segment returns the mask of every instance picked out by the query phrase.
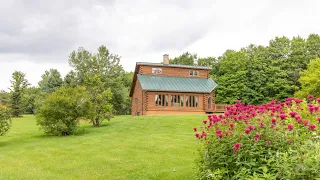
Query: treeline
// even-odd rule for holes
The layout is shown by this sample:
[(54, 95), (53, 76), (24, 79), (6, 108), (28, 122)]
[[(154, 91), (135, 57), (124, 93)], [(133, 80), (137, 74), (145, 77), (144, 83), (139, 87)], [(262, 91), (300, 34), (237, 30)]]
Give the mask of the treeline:
[(299, 36), (291, 38), (285, 37), (277, 37), (269, 41), (269, 45), (265, 46), (251, 44), (248, 46), (239, 50), (226, 50), (222, 56), (216, 57), (197, 58), (197, 54), (188, 52), (184, 53), (180, 56), (169, 60), (173, 64), (181, 64), (192, 65), (196, 63), (200, 65), (208, 66), (212, 67), (211, 76), (219, 85), (216, 89), (216, 103), (222, 103), (233, 104), (236, 99), (240, 100), (249, 104), (262, 104), (274, 99), (281, 101), (288, 97), (296, 96), (303, 98), (309, 94), (316, 94), (320, 95), (320, 85), (317, 81), (320, 77), (318, 72), (320, 72), (320, 64), (312, 61), (320, 57), (320, 36), (317, 34), (311, 34), (305, 39)]
[(83, 48), (79, 48), (78, 50), (71, 53), (69, 57), (69, 65), (74, 68), (63, 78), (57, 69), (51, 69), (44, 72), (41, 79), (38, 83), (39, 86), (31, 87), (23, 72), (17, 71), (12, 74), (10, 92), (0, 91), (0, 105), (3, 105), (9, 108), (13, 117), (17, 117), (23, 114), (35, 114), (37, 110), (36, 104), (45, 98), (45, 97), (61, 88), (75, 88), (79, 86), (89, 87), (87, 79), (94, 78), (98, 74), (100, 83), (98, 85), (103, 89), (110, 89), (110, 101), (107, 103), (111, 104), (111, 111), (112, 115), (127, 114), (131, 114), (131, 107), (129, 95), (133, 73), (131, 72), (126, 72), (120, 64), (120, 57), (117, 55), (111, 54), (105, 46), (100, 46), (97, 53), (92, 53)]

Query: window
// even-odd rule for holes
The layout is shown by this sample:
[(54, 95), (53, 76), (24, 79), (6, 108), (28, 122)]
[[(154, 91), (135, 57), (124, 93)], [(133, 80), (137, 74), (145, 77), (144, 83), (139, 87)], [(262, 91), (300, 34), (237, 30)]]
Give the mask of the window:
[(152, 73), (155, 74), (161, 74), (162, 72), (162, 68), (152, 68)]
[(189, 73), (190, 76), (198, 76), (199, 72), (197, 71), (190, 70)]
[(171, 106), (178, 107), (183, 107), (184, 100), (184, 96), (182, 95), (171, 95)]
[(198, 96), (186, 96), (186, 107), (198, 107)]
[(155, 96), (155, 106), (168, 106), (168, 95), (158, 94), (156, 95)]

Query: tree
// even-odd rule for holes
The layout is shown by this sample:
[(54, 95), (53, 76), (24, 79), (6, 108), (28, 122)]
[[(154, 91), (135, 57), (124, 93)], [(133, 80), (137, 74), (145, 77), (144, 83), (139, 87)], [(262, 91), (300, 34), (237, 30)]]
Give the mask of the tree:
[(10, 94), (7, 92), (3, 90), (0, 90), (0, 105), (8, 106), (10, 101)]
[(7, 107), (2, 105), (0, 105), (0, 136), (1, 136), (7, 133), (11, 126), (11, 120), (10, 113)]
[(295, 97), (301, 98), (305, 98), (310, 94), (314, 95), (316, 97), (320, 97), (320, 58), (318, 58), (316, 59), (311, 61), (308, 65), (306, 70), (301, 73), (301, 76), (299, 82), (300, 82), (302, 86), (300, 90), (299, 91), (295, 93)]
[(175, 59), (170, 59), (169, 63), (172, 64), (190, 65), (194, 65), (195, 63), (196, 58), (197, 60), (197, 54), (188, 52), (184, 52), (183, 54), (178, 57), (173, 58)]
[(45, 72), (42, 76), (42, 80), (38, 82), (38, 84), (40, 88), (41, 91), (44, 92), (50, 93), (54, 92), (54, 91), (62, 86), (63, 81), (60, 74), (57, 69), (50, 69), (49, 71), (45, 71)]
[(89, 114), (92, 104), (91, 104), (89, 95), (87, 92), (85, 87), (79, 87), (71, 88), (61, 87), (51, 94), (47, 94), (44, 99), (37, 104), (37, 108), (39, 111), (36, 116), (37, 120), (37, 124), (43, 129), (45, 133), (54, 135), (63, 136), (74, 134), (78, 130), (79, 124), (80, 119), (85, 117)]
[(198, 61), (198, 65), (201, 66), (207, 66), (212, 68), (210, 72), (210, 76), (211, 74), (215, 80), (217, 78), (216, 73), (218, 72), (219, 68), (219, 60), (217, 58), (213, 57), (208, 57), (204, 58), (199, 58)]
[(76, 73), (74, 71), (70, 71), (64, 78), (64, 80), (63, 85), (67, 87), (76, 87), (78, 85), (78, 81)]
[(87, 118), (92, 122), (94, 127), (98, 127), (100, 126), (102, 121), (106, 119), (106, 120), (110, 120), (112, 116), (112, 112), (113, 110), (111, 102), (110, 104), (112, 97), (112, 93), (110, 88), (106, 89), (104, 88), (104, 84), (101, 80), (101, 75), (96, 74), (92, 76), (88, 74), (86, 74), (85, 83), (86, 88), (89, 94), (90, 100), (92, 104), (89, 114)]
[(10, 106), (13, 117), (17, 117), (21, 115), (24, 111), (24, 107), (22, 101), (23, 96), (25, 92), (25, 90), (29, 85), (28, 81), (25, 78), (25, 74), (19, 71), (15, 71), (12, 75), (11, 86), (10, 91), (11, 89), (11, 102)]
[(35, 102), (36, 100), (40, 94), (40, 89), (37, 87), (28, 87), (27, 89), (26, 87), (25, 93), (23, 97), (23, 100), (25, 112), (27, 114), (35, 114), (35, 107), (36, 109)]
[(121, 81), (127, 79), (123, 76), (126, 76), (125, 72), (123, 68), (120, 64), (120, 57), (117, 55), (110, 54), (108, 49), (104, 46), (100, 46), (97, 53), (91, 53), (83, 48), (79, 48), (78, 51), (73, 51), (69, 58), (69, 63), (74, 69), (74, 74), (70, 75), (71, 79), (76, 79), (76, 82), (80, 85), (84, 85), (85, 78), (87, 74), (92, 77), (97, 74), (101, 74), (101, 80), (105, 86), (104, 88), (106, 89), (110, 88), (112, 93), (112, 102), (114, 114), (122, 114), (125, 112), (123, 108), (125, 108), (130, 100), (128, 94), (130, 87), (125, 87), (127, 86), (122, 84), (128, 82)]

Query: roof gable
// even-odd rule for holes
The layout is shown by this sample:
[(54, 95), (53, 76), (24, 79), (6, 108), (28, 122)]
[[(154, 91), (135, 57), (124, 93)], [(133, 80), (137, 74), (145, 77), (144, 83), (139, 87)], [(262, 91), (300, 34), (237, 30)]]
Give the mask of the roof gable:
[(139, 65), (154, 66), (170, 67), (177, 68), (181, 68), (196, 69), (204, 69), (208, 70), (212, 69), (212, 68), (205, 66), (199, 66), (193, 65), (195, 66), (190, 65), (186, 65), (174, 64), (166, 64), (158, 63), (142, 62), (138, 62), (135, 64)]
[(210, 78), (198, 78), (184, 77), (164, 76), (160, 76), (144, 75), (138, 74), (137, 76), (141, 85), (142, 89), (150, 91), (161, 91), (182, 92), (186, 92), (205, 93), (209, 93), (218, 85)]

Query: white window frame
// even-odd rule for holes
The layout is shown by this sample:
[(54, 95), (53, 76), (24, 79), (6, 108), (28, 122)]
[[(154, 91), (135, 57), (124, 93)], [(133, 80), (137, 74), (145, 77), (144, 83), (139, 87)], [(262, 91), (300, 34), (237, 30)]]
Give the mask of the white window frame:
[(161, 74), (162, 72), (162, 68), (152, 68), (152, 74)]

